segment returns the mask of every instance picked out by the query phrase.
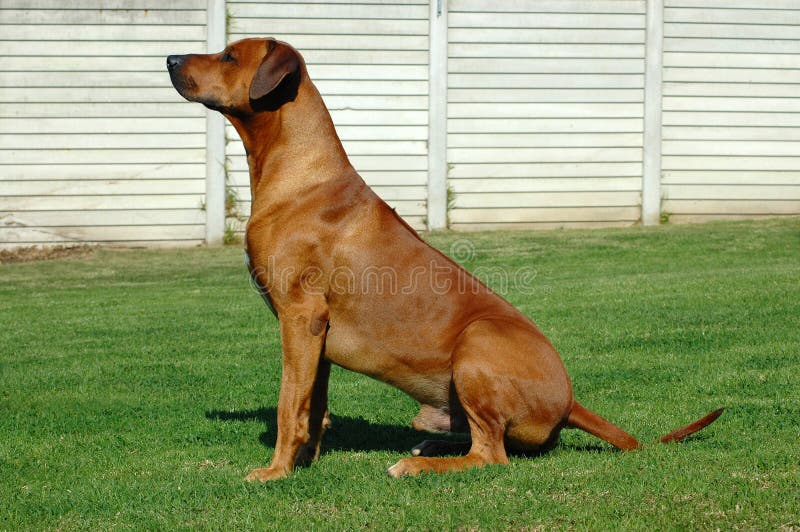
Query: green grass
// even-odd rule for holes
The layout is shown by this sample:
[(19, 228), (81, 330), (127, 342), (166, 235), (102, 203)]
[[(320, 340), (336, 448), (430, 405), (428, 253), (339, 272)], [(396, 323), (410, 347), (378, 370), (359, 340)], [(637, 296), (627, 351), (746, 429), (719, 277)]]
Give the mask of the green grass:
[(800, 219), (607, 230), (432, 235), (429, 240), (446, 252), (469, 241), (476, 253), (461, 255), (469, 268), (536, 271), (531, 291), (510, 290), (504, 295), (536, 321), (558, 348), (573, 379), (577, 399), (646, 442), (721, 405), (728, 409), (718, 422), (680, 445), (653, 445), (625, 454), (580, 431), (565, 431), (557, 449), (539, 458), (513, 457), (510, 466), (394, 480), (383, 472), (423, 437), (408, 426), (417, 409), (414, 401), (388, 386), (337, 368), (331, 378), (330, 404), (335, 426), (326, 436), (320, 461), (283, 481), (262, 485), (243, 483), (244, 474), (267, 463), (273, 451), (280, 364), (277, 323), (249, 285), (240, 249), (102, 250), (83, 258), (0, 266), (0, 529), (110, 528), (403, 529), (767, 529), (800, 528)]

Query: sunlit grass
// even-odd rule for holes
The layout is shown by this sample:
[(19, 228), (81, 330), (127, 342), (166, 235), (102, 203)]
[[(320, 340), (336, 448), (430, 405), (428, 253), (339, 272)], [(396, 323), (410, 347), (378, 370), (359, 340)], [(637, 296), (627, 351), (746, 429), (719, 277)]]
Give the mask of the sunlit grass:
[(539, 458), (513, 457), (510, 466), (393, 481), (383, 472), (424, 437), (408, 427), (417, 405), (398, 391), (359, 375), (336, 369), (330, 381), (334, 427), (324, 438), (322, 459), (281, 482), (255, 486), (241, 481), (249, 470), (267, 463), (273, 451), (280, 364), (277, 323), (248, 283), (240, 249), (100, 250), (85, 258), (0, 266), (0, 529), (149, 528), (385, 529), (528, 529), (537, 527), (591, 529), (767, 529), (800, 527), (800, 463), (797, 452), (800, 385), (800, 223), (799, 219), (606, 230), (431, 235), (427, 238), (445, 252), (466, 240), (474, 251), (461, 257), (468, 268), (532, 269), (535, 276), (525, 293), (503, 286), (507, 298), (535, 320), (561, 351), (580, 401), (646, 442), (721, 405), (728, 409), (718, 422), (681, 445), (656, 445), (625, 454), (580, 431), (565, 432), (556, 450)]

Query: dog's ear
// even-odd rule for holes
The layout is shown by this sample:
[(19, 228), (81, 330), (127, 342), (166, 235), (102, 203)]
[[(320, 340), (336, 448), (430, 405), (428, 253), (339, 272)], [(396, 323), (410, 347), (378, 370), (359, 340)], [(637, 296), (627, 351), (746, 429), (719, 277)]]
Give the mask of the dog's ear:
[(300, 65), (299, 59), (295, 51), (286, 45), (270, 39), (267, 45), (267, 52), (256, 72), (250, 85), (249, 96), (251, 100), (260, 100), (275, 90), (285, 78), (297, 72)]

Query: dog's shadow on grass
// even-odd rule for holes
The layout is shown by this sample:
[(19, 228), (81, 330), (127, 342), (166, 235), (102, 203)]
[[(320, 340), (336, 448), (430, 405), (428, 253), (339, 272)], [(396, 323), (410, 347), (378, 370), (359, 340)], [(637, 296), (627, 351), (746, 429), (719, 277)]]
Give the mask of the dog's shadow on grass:
[[(331, 415), (332, 426), (325, 433), (322, 447), (323, 453), (327, 450), (366, 451), (384, 451), (409, 452), (411, 448), (430, 436), (426, 433), (418, 432), (410, 427), (371, 422), (362, 418)], [(254, 410), (230, 411), (210, 410), (205, 413), (208, 420), (231, 421), (259, 421), (266, 425), (267, 430), (260, 435), (259, 440), (265, 447), (274, 447), (277, 433), (277, 409), (273, 407), (264, 407)], [(446, 437), (440, 439), (459, 439)]]
[[(325, 433), (321, 452), (333, 450), (354, 451), (387, 451), (408, 453), (412, 447), (427, 439), (462, 441), (468, 439), (468, 435), (434, 434), (417, 431), (410, 427), (371, 422), (362, 418), (331, 415), (332, 425)], [(258, 421), (264, 424), (268, 429), (259, 436), (260, 443), (266, 447), (274, 448), (277, 431), (277, 409), (273, 407), (264, 407), (254, 410), (231, 411), (209, 410), (205, 415), (207, 419), (215, 421)], [(604, 452), (613, 451), (612, 447), (599, 444), (589, 444), (579, 445), (568, 443), (558, 442), (554, 445), (564, 449), (591, 452)], [(547, 454), (552, 448), (545, 448), (537, 451), (522, 451), (509, 449), (509, 455), (533, 458)]]

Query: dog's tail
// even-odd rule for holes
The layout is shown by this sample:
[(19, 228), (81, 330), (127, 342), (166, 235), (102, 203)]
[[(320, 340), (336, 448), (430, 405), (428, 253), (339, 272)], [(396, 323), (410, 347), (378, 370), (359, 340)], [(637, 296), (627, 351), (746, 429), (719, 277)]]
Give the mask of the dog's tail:
[[(581, 429), (608, 442), (622, 450), (632, 450), (642, 447), (642, 444), (625, 431), (586, 408), (575, 402), (568, 418), (568, 426)], [(683, 427), (673, 431), (661, 437), (659, 441), (663, 443), (677, 442), (709, 425), (721, 415), (724, 409), (720, 408), (701, 418)]]

